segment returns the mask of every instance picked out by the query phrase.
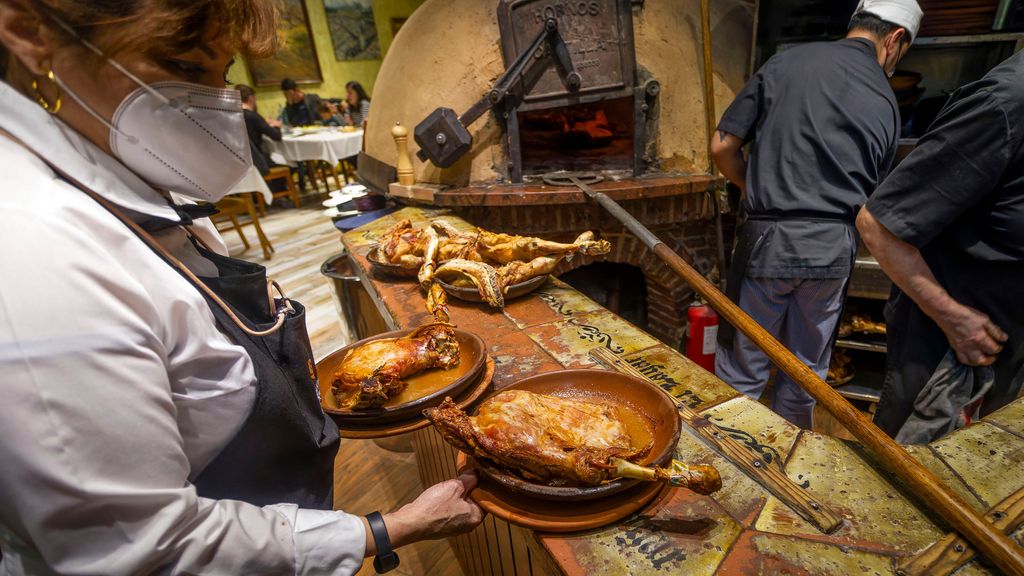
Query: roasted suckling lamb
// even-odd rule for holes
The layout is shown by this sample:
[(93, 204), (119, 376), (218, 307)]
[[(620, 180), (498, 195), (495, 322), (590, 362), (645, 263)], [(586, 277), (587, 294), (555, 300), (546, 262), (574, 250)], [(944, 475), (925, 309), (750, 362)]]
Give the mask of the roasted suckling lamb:
[(339, 406), (344, 409), (364, 409), (382, 406), (387, 400), (404, 390), (407, 384), (403, 379), (431, 368), (452, 368), (459, 364), (459, 344), (452, 326), (446, 323), (438, 322), (421, 327), (404, 337), (377, 339), (350, 350), (333, 376), (332, 383), (332, 392)]
[(554, 486), (594, 486), (611, 479), (622, 477), (665, 482), (686, 487), (703, 494), (714, 492), (722, 486), (718, 471), (709, 466), (687, 466), (675, 461), (669, 469), (641, 467), (634, 463), (648, 454), (651, 446), (635, 446), (618, 409), (613, 406), (532, 393), (520, 390), (507, 390), (482, 403), (476, 416), (469, 416), (448, 399), (439, 406), (423, 412), (448, 442), (463, 452), (492, 462), (527, 480)]
[(496, 308), (504, 305), (504, 295), (509, 286), (552, 272), (563, 259), (570, 259), (576, 255), (600, 255), (610, 252), (610, 244), (604, 240), (595, 240), (593, 232), (584, 232), (569, 244), (550, 241), (538, 238), (495, 233), (480, 229), (470, 232), (460, 230), (443, 220), (436, 220), (422, 228), (414, 228), (410, 220), (406, 219), (399, 222), (383, 234), (378, 244), (378, 257), (384, 262), (417, 271), (417, 278), (423, 288), (428, 291), (435, 277), (458, 286), (475, 286), (485, 301)]

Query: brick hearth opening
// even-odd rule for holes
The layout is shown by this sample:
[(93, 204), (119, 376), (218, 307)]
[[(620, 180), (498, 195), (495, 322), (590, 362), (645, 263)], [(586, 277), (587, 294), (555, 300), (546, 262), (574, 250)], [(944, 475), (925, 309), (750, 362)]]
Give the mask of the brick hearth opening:
[[(642, 271), (646, 286), (645, 330), (669, 345), (678, 348), (684, 336), (687, 324), (687, 308), (696, 296), (688, 285), (618, 222), (599, 207), (587, 201), (577, 189), (536, 185), (490, 185), (440, 192), (435, 202), (451, 207), (466, 220), (489, 230), (542, 237), (559, 241), (570, 241), (583, 231), (593, 230), (612, 243), (612, 251), (606, 256), (576, 258), (571, 263), (563, 262), (555, 272), (556, 276), (599, 261), (630, 265)], [(668, 245), (705, 275), (717, 277), (714, 217), (714, 208), (708, 192), (717, 184), (717, 179), (707, 176), (675, 176), (662, 174), (655, 177), (603, 182), (592, 187), (610, 195)]]

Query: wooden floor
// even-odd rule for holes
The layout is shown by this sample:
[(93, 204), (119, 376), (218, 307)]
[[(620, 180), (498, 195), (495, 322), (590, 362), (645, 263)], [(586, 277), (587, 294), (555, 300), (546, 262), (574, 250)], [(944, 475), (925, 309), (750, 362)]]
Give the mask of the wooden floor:
[[(269, 261), (264, 259), (252, 226), (242, 227), (252, 247), (246, 251), (236, 231), (224, 232), (231, 255), (265, 265), (270, 276), (278, 281), (288, 296), (304, 304), (307, 310), (307, 324), (315, 357), (320, 358), (349, 342), (349, 337), (342, 325), (329, 280), (320, 274), (321, 263), (342, 250), (340, 235), (315, 198), (306, 196), (301, 209), (291, 208), (287, 201), (279, 201), (283, 206), (270, 206), (266, 217), (260, 219), (263, 229), (276, 251)], [(356, 514), (394, 510), (415, 498), (423, 490), (413, 453), (386, 450), (372, 441), (343, 440), (335, 468), (335, 507)], [(391, 574), (409, 576), (426, 574), (444, 576), (462, 576), (462, 572), (446, 540), (414, 544), (400, 550), (401, 566)], [(367, 560), (359, 574), (374, 575), (371, 563)]]

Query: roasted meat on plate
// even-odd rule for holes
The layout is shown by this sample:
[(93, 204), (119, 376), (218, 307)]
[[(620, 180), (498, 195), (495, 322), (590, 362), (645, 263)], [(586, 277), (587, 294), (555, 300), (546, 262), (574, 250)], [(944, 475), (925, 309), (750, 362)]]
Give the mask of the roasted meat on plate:
[(499, 393), (481, 404), (475, 416), (469, 416), (448, 399), (436, 408), (426, 409), (424, 413), (444, 438), (455, 447), (479, 459), (488, 460), (526, 480), (551, 486), (594, 486), (620, 477), (665, 482), (677, 486), (684, 486), (702, 494), (712, 493), (722, 487), (718, 470), (710, 466), (689, 466), (675, 460), (668, 468), (639, 466), (636, 462), (646, 456), (652, 446), (648, 443), (638, 446), (629, 432), (628, 423), (617, 406), (512, 389)]

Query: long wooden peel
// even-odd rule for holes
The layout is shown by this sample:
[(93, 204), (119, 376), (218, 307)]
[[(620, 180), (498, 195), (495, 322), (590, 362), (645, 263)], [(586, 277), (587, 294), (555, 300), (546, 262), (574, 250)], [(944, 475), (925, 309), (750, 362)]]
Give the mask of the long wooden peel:
[(1024, 550), (951, 491), (930, 471), (911, 456), (785, 347), (684, 260), (606, 194), (594, 191), (575, 173), (554, 173), (543, 178), (550, 185), (574, 185), (599, 204), (621, 223), (695, 290), (723, 317), (756, 344), (778, 368), (789, 376), (839, 421), (878, 458), (882, 465), (902, 481), (918, 499), (920, 503), (936, 512), (995, 565), (1009, 575), (1024, 576)]
[[(765, 465), (764, 461), (723, 430), (684, 404), (676, 404), (681, 418), (709, 446), (742, 470), (753, 480), (764, 487), (803, 518), (825, 533), (832, 533), (842, 525), (843, 518), (814, 498), (785, 474), (780, 467)], [(596, 348), (590, 351), (590, 355), (609, 368), (640, 379), (650, 381), (646, 375), (606, 348)]]
[[(898, 567), (897, 573), (909, 576), (946, 576), (953, 573), (975, 557), (976, 551), (956, 533), (947, 535), (921, 552), (901, 562)], [(1007, 533), (1011, 533), (1024, 524), (1024, 488), (1012, 494), (988, 511), (986, 517), (991, 520), (995, 527)]]

